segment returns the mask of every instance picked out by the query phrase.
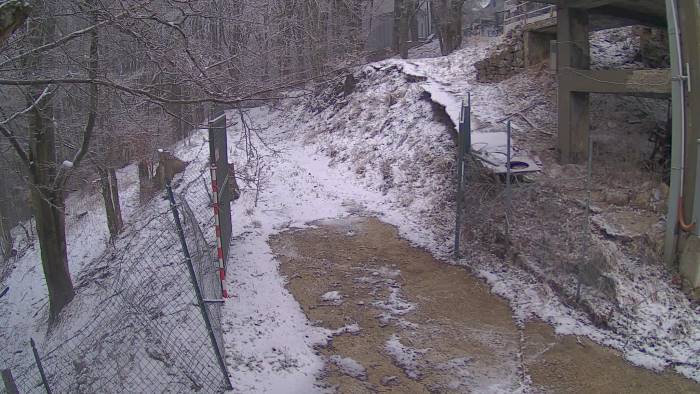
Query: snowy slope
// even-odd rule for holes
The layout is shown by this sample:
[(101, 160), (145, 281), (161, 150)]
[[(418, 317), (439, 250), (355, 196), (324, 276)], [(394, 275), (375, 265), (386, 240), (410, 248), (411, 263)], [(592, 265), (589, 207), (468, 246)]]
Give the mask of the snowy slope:
[[(551, 129), (554, 121), (552, 97), (554, 86), (551, 76), (539, 69), (530, 70), (499, 84), (480, 84), (475, 82), (472, 64), (486, 54), (490, 43), (484, 42), (461, 50), (448, 57), (432, 59), (392, 60), (371, 64), (355, 72), (357, 83), (353, 92), (347, 95), (335, 87), (325, 90), (320, 98), (286, 105), (272, 112), (282, 133), (286, 132), (290, 140), (304, 138), (309, 148), (330, 158), (329, 164), (344, 181), (344, 191), (356, 192), (355, 200), (399, 228), (403, 236), (446, 260), (451, 260), (454, 194), (453, 185), (454, 143), (451, 136), (451, 125), (435, 110), (433, 101), (425, 95), (424, 82), (410, 76), (419, 74), (436, 84), (457, 103), (468, 92), (472, 93), (476, 121), (483, 127), (503, 125), (502, 118), (534, 103), (532, 119), (544, 130)], [(494, 292), (509, 300), (518, 319), (524, 321), (535, 316), (553, 325), (559, 334), (582, 335), (619, 350), (633, 363), (656, 370), (671, 367), (688, 377), (698, 380), (700, 339), (696, 328), (700, 315), (679, 291), (667, 285), (654, 267), (644, 266), (621, 259), (621, 271), (645, 272), (645, 275), (620, 275), (616, 279), (621, 290), (618, 302), (622, 312), (611, 317), (610, 329), (597, 328), (585, 314), (563, 304), (555, 291), (531, 274), (511, 265), (504, 265), (500, 258), (487, 254), (477, 258), (458, 262), (469, 266), (492, 286)], [(517, 122), (515, 130), (515, 138), (529, 132), (525, 123)], [(316, 170), (306, 167), (298, 173), (314, 174)], [(379, 194), (370, 199), (363, 190), (369, 190)], [(639, 284), (636, 279), (644, 276), (651, 281)], [(304, 221), (291, 215), (289, 223)], [(296, 205), (305, 205), (301, 193)], [(294, 189), (303, 187), (294, 182)]]
[[(226, 286), (233, 298), (226, 302), (223, 315), (226, 361), (236, 392), (319, 392), (318, 379), (325, 362), (313, 348), (324, 344), (333, 333), (312, 325), (288, 291), (268, 244), (269, 237), (288, 228), (307, 226), (311, 221), (357, 213), (373, 214), (398, 227), (402, 236), (444, 260), (469, 266), (492, 286), (492, 291), (509, 300), (519, 322), (536, 316), (553, 325), (560, 334), (582, 335), (620, 350), (629, 360), (654, 370), (669, 366), (700, 382), (698, 314), (675, 289), (657, 285), (652, 302), (643, 302), (649, 286), (624, 286), (624, 297), (639, 305), (635, 313), (616, 323), (615, 331), (599, 329), (585, 315), (561, 303), (554, 291), (534, 276), (491, 255), (456, 262), (451, 260), (454, 219), (454, 107), (468, 91), (472, 93), (476, 128), (503, 127), (502, 118), (536, 101), (535, 118), (540, 126), (551, 126), (553, 118), (550, 99), (552, 80), (534, 70), (498, 84), (476, 84), (472, 64), (485, 56), (493, 40), (482, 40), (447, 57), (378, 62), (355, 70), (356, 87), (347, 95), (333, 85), (310, 100), (300, 98), (271, 108), (263, 107), (246, 111), (246, 120), (257, 128), (253, 135), (243, 135), (239, 113), (230, 111), (229, 152), (241, 174), (250, 179), (259, 165), (263, 164), (259, 185), (241, 180), (242, 198), (233, 204), (233, 238)], [(9, 317), (0, 328), (3, 363), (13, 362), (11, 352), (31, 335), (44, 342), (47, 297), (36, 250), (29, 249), (18, 261), (7, 283), (12, 291), (0, 301), (0, 314)], [(95, 217), (90, 227), (69, 221), (69, 250), (75, 282), (105, 250), (106, 228), (98, 209), (91, 209), (86, 217)], [(197, 131), (188, 143), (178, 144), (175, 154), (191, 163), (183, 177), (182, 188), (194, 202), (206, 198), (202, 178), (206, 171), (205, 132)], [(132, 219), (136, 208), (136, 174), (132, 165), (119, 173), (126, 216)], [(214, 233), (207, 204), (192, 204), (209, 240)], [(69, 206), (96, 206), (95, 195), (71, 196)], [(439, 88), (442, 99), (426, 94), (426, 85)], [(246, 156), (246, 140), (252, 140), (257, 157)], [(672, 330), (680, 315), (687, 316), (681, 330)], [(74, 308), (94, 306), (85, 291), (84, 303)], [(515, 139), (528, 131), (516, 123)], [(447, 107), (447, 117), (434, 100)], [(414, 75), (421, 75), (428, 80), (415, 80)]]

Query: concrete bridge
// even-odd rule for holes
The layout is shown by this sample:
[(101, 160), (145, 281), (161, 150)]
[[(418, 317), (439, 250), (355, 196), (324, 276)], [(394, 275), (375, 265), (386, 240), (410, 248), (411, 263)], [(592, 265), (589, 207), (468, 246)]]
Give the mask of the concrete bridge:
[[(698, 155), (700, 132), (700, 4), (695, 0), (539, 0), (540, 4), (554, 6), (548, 17), (528, 18), (521, 22), (525, 32), (526, 64), (540, 60), (551, 51), (556, 64), (558, 84), (558, 134), (561, 163), (578, 163), (587, 159), (590, 110), (589, 97), (591, 93), (634, 95), (654, 97), (672, 97), (674, 109), (673, 118), (673, 161), (671, 173), (671, 194), (669, 205), (665, 260), (670, 264), (679, 261), (681, 273), (692, 287), (700, 289), (700, 182), (696, 181), (700, 173), (700, 162)], [(589, 32), (628, 25), (644, 25), (669, 29), (672, 69), (604, 70), (591, 70)]]

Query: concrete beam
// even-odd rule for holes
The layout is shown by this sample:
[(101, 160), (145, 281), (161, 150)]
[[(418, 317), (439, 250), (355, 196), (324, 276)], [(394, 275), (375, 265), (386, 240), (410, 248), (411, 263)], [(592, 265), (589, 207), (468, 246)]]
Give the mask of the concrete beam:
[(656, 97), (664, 97), (671, 94), (671, 69), (627, 70), (594, 70), (560, 69), (559, 73), (560, 87), (567, 91), (578, 92), (610, 94), (642, 95)]
[[(666, 19), (665, 6), (663, 1), (655, 0), (540, 0), (539, 2), (554, 4), (562, 8), (571, 8), (590, 11), (593, 23), (598, 29), (618, 27), (634, 24), (642, 24), (656, 26), (666, 26)], [(612, 18), (618, 20), (605, 21)], [(604, 20), (599, 22), (599, 19)]]

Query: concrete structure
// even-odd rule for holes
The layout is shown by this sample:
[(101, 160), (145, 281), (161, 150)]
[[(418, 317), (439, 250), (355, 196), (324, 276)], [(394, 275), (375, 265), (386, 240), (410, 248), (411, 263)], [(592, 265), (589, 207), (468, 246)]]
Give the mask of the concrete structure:
[(682, 238), (681, 249), (680, 269), (682, 274), (692, 288), (696, 289), (700, 288), (700, 253), (697, 248), (700, 243), (700, 183), (698, 179), (700, 175), (700, 156), (699, 151), (700, 139), (700, 3), (696, 0), (677, 0), (679, 21), (679, 30), (681, 38), (681, 59), (686, 78), (683, 85), (686, 103), (685, 108), (685, 141), (683, 163), (684, 169), (682, 211), (693, 216), (685, 217), (685, 221), (696, 223), (692, 233)]
[[(558, 130), (561, 159), (562, 163), (574, 163), (583, 161), (587, 157), (589, 125), (589, 93), (637, 95), (657, 97), (669, 97), (674, 86), (674, 105), (681, 106), (674, 114), (674, 129), (682, 131), (674, 133), (673, 154), (678, 163), (672, 167), (671, 196), (669, 206), (666, 262), (670, 263), (680, 260), (682, 274), (691, 288), (700, 288), (700, 182), (696, 181), (700, 173), (698, 151), (700, 132), (700, 3), (696, 0), (567, 0), (540, 0), (557, 7), (556, 42), (556, 64), (558, 80)], [(674, 41), (675, 19), (667, 19), (667, 2), (669, 7), (669, 18), (678, 15), (680, 38), (680, 55), (676, 58), (671, 53), (672, 62), (684, 68), (681, 76), (675, 68), (675, 78), (670, 70), (590, 70), (589, 33), (593, 30), (637, 24), (664, 28), (670, 20), (669, 39)], [(531, 29), (537, 32), (549, 33), (547, 25)], [(681, 231), (679, 223), (695, 223), (694, 227), (685, 225)], [(544, 43), (532, 43), (531, 47), (544, 47)], [(672, 53), (676, 43), (672, 42)]]
[[(589, 126), (589, 93), (597, 93), (666, 96), (670, 94), (670, 72), (666, 70), (590, 70), (590, 55), (589, 34), (592, 30), (636, 24), (651, 24), (655, 26), (665, 26), (665, 9), (662, 2), (651, 0), (644, 1), (602, 0), (587, 1), (577, 0), (543, 0), (542, 2), (557, 5), (556, 26), (557, 73), (559, 83), (558, 112), (559, 149), (563, 163), (575, 163), (587, 158), (587, 138)], [(549, 46), (549, 42), (542, 42), (541, 38), (531, 35), (527, 41), (530, 48), (543, 48)], [(533, 28), (534, 34), (548, 34), (547, 27), (543, 27), (541, 31)], [(531, 58), (544, 51), (540, 49), (535, 53), (527, 56)], [(535, 44), (539, 39), (541, 44)]]

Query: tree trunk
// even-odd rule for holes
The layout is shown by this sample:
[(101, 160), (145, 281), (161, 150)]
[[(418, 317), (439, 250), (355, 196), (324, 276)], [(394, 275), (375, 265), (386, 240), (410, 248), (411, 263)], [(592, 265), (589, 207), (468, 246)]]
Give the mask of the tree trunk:
[(433, 18), (440, 44), (442, 54), (444, 57), (460, 47), (462, 42), (462, 7), (464, 0), (431, 0), (431, 7)]
[(401, 46), (400, 47), (401, 40), (401, 36), (400, 27), (402, 23), (402, 13), (404, 0), (395, 0), (394, 3), (393, 26), (392, 27), (392, 39), (393, 45), (392, 47), (395, 53), (400, 52)]
[(410, 39), (414, 44), (419, 41), (418, 22), (418, 18), (419, 2), (415, 0), (411, 0), (409, 9), (411, 10), (409, 25), (410, 35)]
[(56, 175), (56, 153), (55, 132), (51, 115), (52, 109), (47, 105), (40, 109), (35, 109), (29, 118), (29, 128), (33, 163), (30, 168), (32, 186), (30, 191), (36, 220), (36, 228), (41, 250), (42, 265), (49, 295), (49, 323), (53, 324), (61, 311), (74, 297), (74, 290), (69, 271), (66, 245), (64, 200), (63, 191), (54, 187), (54, 183)]
[(359, 52), (365, 47), (365, 39), (363, 38), (362, 29), (363, 1), (361, 0), (352, 0), (350, 8), (349, 33), (349, 37), (353, 51)]
[(113, 239), (120, 234), (123, 228), (123, 222), (121, 214), (117, 180), (115, 170), (112, 168), (98, 168), (98, 172), (100, 176), (101, 190), (105, 206), (108, 227), (110, 234), (110, 238)]
[(13, 246), (13, 240), (11, 234), (11, 230), (7, 212), (9, 207), (8, 203), (10, 202), (6, 193), (8, 186), (0, 176), (0, 256), (6, 258), (10, 257)]
[[(36, 221), (36, 228), (40, 246), (42, 264), (49, 297), (49, 326), (54, 323), (62, 310), (75, 296), (68, 265), (66, 242), (63, 186), (58, 178), (57, 153), (54, 120), (54, 109), (50, 99), (35, 107), (28, 114), (29, 160), (28, 164), (30, 177), (30, 195)], [(32, 23), (28, 33), (32, 47), (37, 47), (53, 40), (56, 26), (53, 17), (39, 23)], [(41, 67), (52, 61), (50, 56), (31, 55), (27, 57), (24, 63), (27, 72), (32, 77), (41, 72)], [(42, 94), (46, 86), (37, 85), (30, 88), (27, 93), (27, 101), (28, 107), (35, 103)]]
[(151, 160), (143, 159), (138, 162), (139, 193), (139, 198), (141, 203), (148, 201), (153, 195), (154, 188), (153, 185), (153, 180), (154, 172), (152, 168), (153, 166)]
[(118, 181), (116, 175), (116, 170), (113, 168), (108, 169), (110, 188), (115, 215), (115, 222), (117, 230), (117, 233), (121, 233), (124, 227), (123, 218), (120, 203), (119, 191), (118, 186)]
[(13, 241), (10, 230), (10, 226), (4, 214), (0, 211), (0, 255), (5, 259), (10, 257), (12, 253), (13, 245)]
[(406, 59), (408, 58), (409, 24), (412, 5), (412, 0), (402, 0), (401, 13), (399, 29), (399, 46), (401, 58)]
[(64, 200), (61, 192), (56, 193), (43, 188), (33, 187), (31, 192), (33, 203), (35, 208), (36, 228), (41, 250), (42, 265), (49, 295), (49, 321), (52, 325), (64, 307), (73, 299), (75, 294), (69, 271), (65, 238)]

